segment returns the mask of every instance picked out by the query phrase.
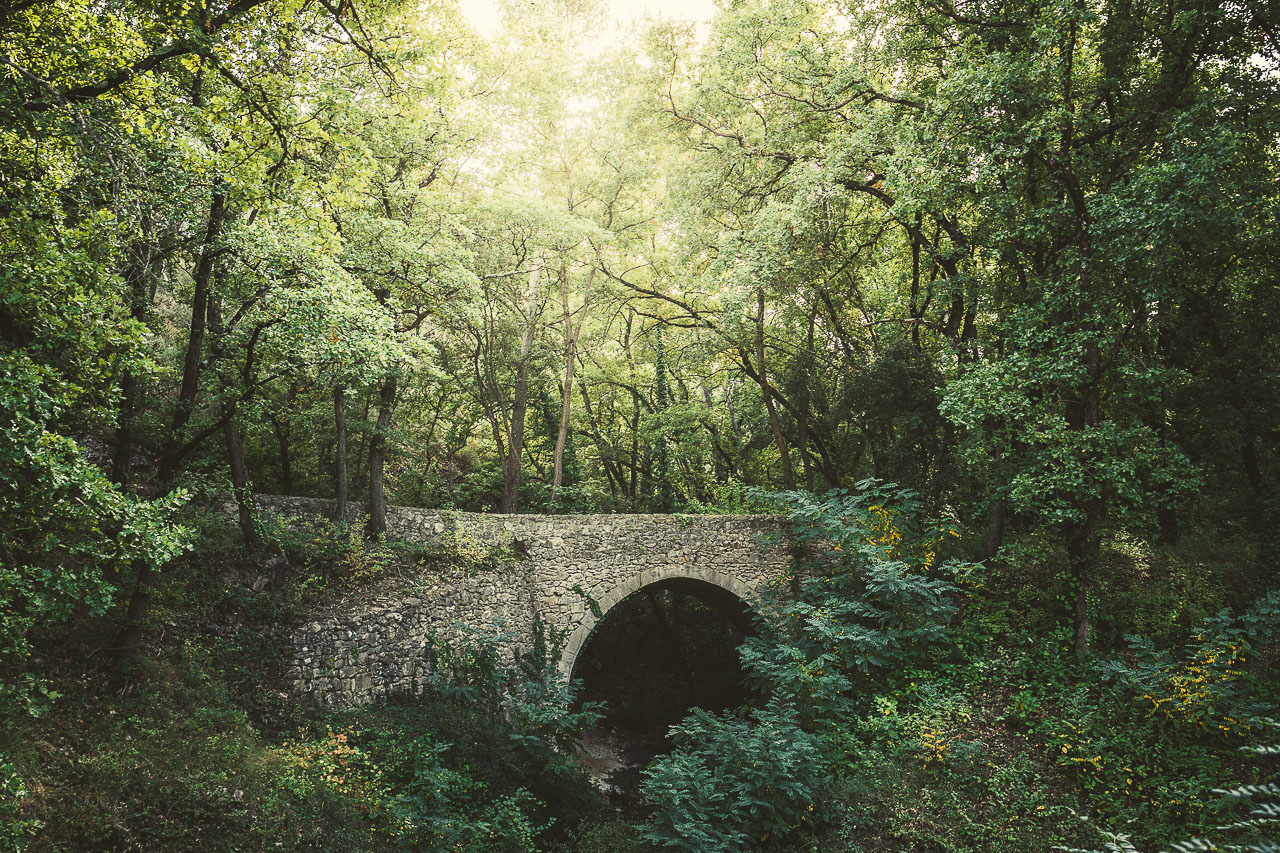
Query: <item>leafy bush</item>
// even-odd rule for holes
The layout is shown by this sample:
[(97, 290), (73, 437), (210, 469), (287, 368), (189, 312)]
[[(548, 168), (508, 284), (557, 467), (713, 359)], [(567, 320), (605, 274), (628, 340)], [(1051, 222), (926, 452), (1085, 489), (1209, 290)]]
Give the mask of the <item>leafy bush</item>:
[(855, 495), (836, 491), (821, 497), (798, 493), (774, 497), (788, 510), (803, 559), (798, 577), (772, 603), (772, 617), (761, 620), (759, 635), (745, 644), (742, 659), (761, 687), (796, 704), (809, 720), (838, 714), (851, 687), (874, 670), (904, 666), (945, 637), (947, 624), (958, 609), (954, 597), (960, 590), (950, 579), (974, 573), (975, 567), (957, 560), (939, 561), (939, 548), (954, 528), (922, 525), (918, 519), (920, 508), (912, 493), (869, 481)]
[(54, 370), (40, 366), (21, 354), (0, 353), (0, 469), (6, 473), (0, 483), (0, 519), (4, 519), (0, 547), (0, 652), (0, 728), (21, 716), (37, 713), (48, 705), (41, 675), (27, 670), (34, 631), (49, 629), (68, 620), (77, 609), (99, 617), (115, 603), (118, 580), (134, 566), (144, 565), (156, 571), (188, 548), (188, 533), (173, 521), (174, 513), (187, 497), (180, 491), (150, 502), (127, 495), (92, 464), (76, 441), (56, 431), (58, 418), (65, 416), (82, 390), (61, 381)]
[(563, 636), (537, 622), (530, 650), (512, 654), (513, 637), (502, 630), (470, 632), (465, 640), (430, 648), (432, 681), (425, 697), (404, 697), (380, 716), (384, 720), (364, 735), (397, 793), (393, 806), (404, 835), (415, 849), (452, 839), (446, 849), (530, 850), (559, 816), (589, 815), (599, 808), (599, 795), (573, 759), (582, 731), (600, 718), (596, 708), (590, 703), (574, 711), (575, 687), (563, 680), (556, 667)]
[(1249, 730), (1249, 719), (1262, 711), (1262, 706), (1248, 700), (1256, 691), (1246, 689), (1248, 678), (1245, 666), (1250, 648), (1250, 631), (1238, 622), (1228, 608), (1207, 620), (1178, 659), (1168, 651), (1157, 649), (1149, 639), (1134, 635), (1128, 637), (1130, 658), (1100, 661), (1099, 670), (1104, 680), (1113, 682), (1145, 705), (1149, 703), (1148, 713), (1168, 720), (1172, 723), (1229, 735), (1242, 735)]
[(25, 849), (31, 837), (43, 825), (39, 821), (23, 818), (21, 812), (22, 801), (29, 793), (15, 768), (7, 762), (0, 762), (0, 853), (14, 853)]
[[(1208, 851), (1222, 851), (1226, 853), (1274, 853), (1280, 849), (1280, 786), (1273, 771), (1270, 777), (1257, 783), (1238, 784), (1230, 788), (1212, 790), (1219, 796), (1228, 822), (1215, 826), (1212, 838), (1197, 837), (1178, 841), (1172, 844), (1167, 853), (1204, 853)], [(1128, 834), (1098, 830), (1103, 845), (1101, 849), (1055, 848), (1070, 853), (1142, 853)], [(1241, 748), (1254, 756), (1271, 757), (1280, 756), (1280, 744), (1266, 744)], [(1264, 728), (1280, 728), (1280, 723), (1272, 719), (1258, 721)]]
[(730, 714), (714, 715), (698, 709), (672, 732), (676, 749), (652, 763), (642, 790), (655, 807), (646, 837), (663, 848), (701, 853), (727, 853), (751, 848), (774, 837), (784, 837), (823, 814), (815, 811), (815, 802), (822, 803), (822, 781), (828, 769), (826, 750), (817, 736), (802, 729), (795, 708), (774, 704), (742, 716)]
[(941, 546), (952, 527), (926, 526), (919, 521), (920, 508), (912, 493), (868, 480), (853, 495), (838, 491), (819, 497), (801, 493), (760, 496), (789, 514), (803, 559), (798, 576), (783, 584), (759, 614), (757, 635), (742, 646), (742, 661), (760, 694), (770, 698), (763, 707), (744, 715), (711, 715), (698, 710), (672, 731), (676, 749), (650, 767), (642, 789), (656, 809), (647, 837), (667, 848), (712, 851), (749, 849), (818, 822), (813, 801), (831, 775), (841, 721), (852, 717), (851, 691), (874, 672), (905, 665), (944, 637), (946, 624), (957, 609), (950, 597), (959, 590), (947, 579), (973, 570), (957, 561), (939, 561)]
[(712, 494), (709, 503), (692, 498), (688, 501), (687, 512), (695, 514), (750, 514), (766, 511), (771, 507), (762, 492), (745, 487), (738, 477), (731, 476), (724, 482), (713, 482), (709, 487)]

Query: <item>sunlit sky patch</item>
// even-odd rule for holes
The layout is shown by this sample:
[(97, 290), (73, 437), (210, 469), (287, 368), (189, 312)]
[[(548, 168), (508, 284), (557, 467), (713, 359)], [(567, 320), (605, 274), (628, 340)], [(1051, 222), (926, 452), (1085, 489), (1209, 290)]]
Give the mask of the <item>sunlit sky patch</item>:
[[(605, 5), (616, 30), (621, 30), (633, 22), (646, 16), (655, 16), (693, 22), (703, 25), (698, 29), (703, 30), (716, 11), (714, 0), (606, 0)], [(496, 0), (460, 0), (459, 5), (463, 14), (478, 33), (487, 38), (492, 38), (500, 28), (501, 15)]]

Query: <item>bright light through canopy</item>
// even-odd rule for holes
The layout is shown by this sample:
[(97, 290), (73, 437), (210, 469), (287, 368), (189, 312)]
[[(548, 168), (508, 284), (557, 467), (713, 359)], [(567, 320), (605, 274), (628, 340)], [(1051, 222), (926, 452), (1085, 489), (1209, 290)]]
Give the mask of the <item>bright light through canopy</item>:
[[(714, 0), (607, 0), (605, 6), (610, 18), (619, 28), (647, 15), (651, 15), (705, 24), (710, 21), (716, 10)], [(496, 0), (460, 0), (460, 9), (473, 28), (484, 37), (492, 38), (500, 28), (501, 14)]]

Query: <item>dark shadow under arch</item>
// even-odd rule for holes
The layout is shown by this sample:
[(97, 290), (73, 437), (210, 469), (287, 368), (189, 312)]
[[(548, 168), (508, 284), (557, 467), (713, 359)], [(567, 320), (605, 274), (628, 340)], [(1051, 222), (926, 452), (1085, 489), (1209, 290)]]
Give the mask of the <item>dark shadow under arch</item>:
[(598, 617), (590, 611), (567, 639), (559, 661), (560, 672), (566, 679), (572, 679), (578, 658), (597, 626), (621, 603), (637, 593), (650, 588), (656, 590), (671, 589), (692, 595), (727, 615), (744, 634), (750, 634), (751, 603), (757, 599), (756, 590), (734, 577), (718, 571), (692, 567), (683, 567), (679, 569), (649, 570), (637, 574), (619, 584), (596, 603), (601, 613)]
[(583, 642), (578, 648), (568, 672), (570, 678), (575, 677), (578, 662), (584, 652), (590, 647), (591, 641), (597, 631), (617, 609), (629, 605), (637, 596), (665, 591), (670, 591), (697, 599), (724, 617), (743, 637), (753, 634), (752, 620), (753, 611), (750, 605), (736, 594), (722, 586), (691, 577), (671, 577), (648, 584), (622, 598), (599, 618), (595, 619)]
[(625, 756), (625, 764), (636, 771), (670, 748), (668, 729), (685, 718), (694, 707), (718, 713), (749, 703), (753, 697), (739, 655), (739, 646), (753, 631), (752, 611), (747, 602), (725, 586), (689, 576), (672, 576), (648, 583), (617, 601), (595, 624), (574, 659), (572, 675), (580, 681), (579, 701), (604, 703), (604, 718), (590, 732), (594, 744), (607, 743), (614, 756)]

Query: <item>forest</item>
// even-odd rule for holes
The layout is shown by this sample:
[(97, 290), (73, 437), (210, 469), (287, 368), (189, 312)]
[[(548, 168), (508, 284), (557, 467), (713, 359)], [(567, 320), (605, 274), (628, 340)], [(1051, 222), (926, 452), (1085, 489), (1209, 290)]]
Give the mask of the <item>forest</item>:
[[(0, 851), (21, 851), (974, 851), (1280, 851), (1280, 330), (1280, 137), (1280, 3), (1275, 0), (722, 0), (706, 24), (653, 14), (623, 21), (609, 0), (498, 0), (499, 21), (484, 33), (457, 0), (0, 0)], [(460, 540), (423, 547), (386, 534), (389, 505), (484, 513), (782, 514), (795, 529), (792, 582), (742, 630), (669, 592), (610, 621), (583, 683), (556, 677), (557, 633), (517, 638), (499, 629), (435, 649), (431, 689), (356, 709), (301, 702), (283, 678), (292, 628), (337, 601), (360, 601), (456, 565), (481, 573), (513, 555)], [(585, 731), (624, 718), (648, 727), (645, 757), (603, 792), (575, 757)], [(715, 666), (676, 678), (628, 655), (674, 619), (673, 649), (694, 648)], [(255, 494), (325, 498), (334, 516), (300, 525), (261, 509)], [(605, 670), (639, 673), (601, 688)]]

